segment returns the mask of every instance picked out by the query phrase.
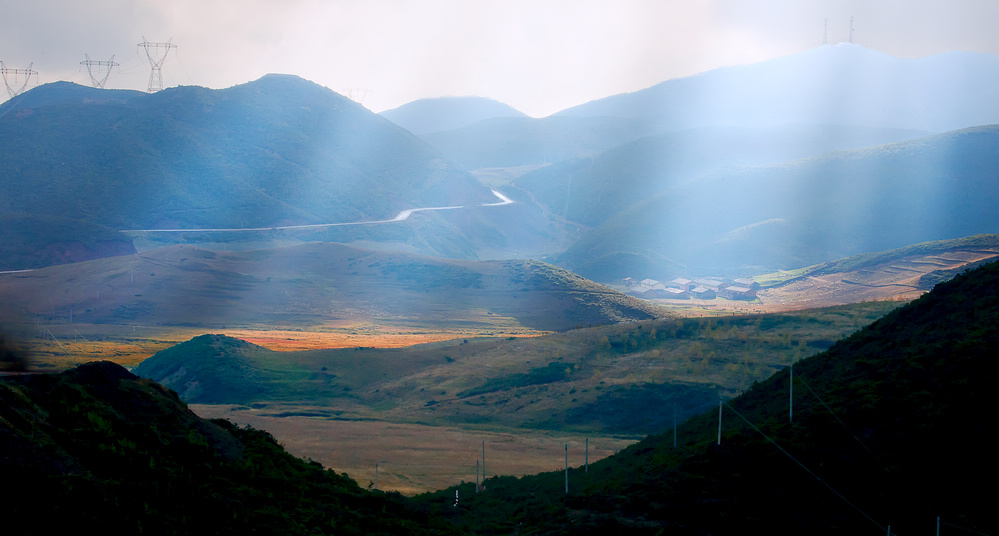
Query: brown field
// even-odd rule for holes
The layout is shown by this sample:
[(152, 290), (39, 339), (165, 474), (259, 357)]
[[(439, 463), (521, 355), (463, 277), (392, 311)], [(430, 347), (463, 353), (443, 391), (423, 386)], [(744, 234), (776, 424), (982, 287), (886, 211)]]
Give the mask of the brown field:
[[(475, 482), (477, 460), (481, 460), (483, 440), (485, 444), (485, 474), (519, 476), (562, 469), (565, 462), (565, 444), (569, 444), (569, 465), (584, 466), (586, 455), (585, 436), (520, 430), (516, 434), (449, 427), (366, 420), (362, 421), (334, 420), (301, 416), (271, 416), (268, 411), (220, 405), (191, 405), (192, 410), (204, 418), (225, 418), (235, 423), (269, 431), (291, 454), (320, 462), (325, 467), (347, 474), (363, 486), (374, 483), (376, 463), (378, 467), (378, 488), (410, 495), (440, 489), (463, 482)], [(589, 459), (591, 463), (608, 456), (633, 443), (634, 439), (603, 437), (589, 437)]]

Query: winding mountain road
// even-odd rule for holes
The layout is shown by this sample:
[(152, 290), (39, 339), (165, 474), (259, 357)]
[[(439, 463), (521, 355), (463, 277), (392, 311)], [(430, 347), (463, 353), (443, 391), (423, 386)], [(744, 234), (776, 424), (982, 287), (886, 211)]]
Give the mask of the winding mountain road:
[[(123, 233), (159, 233), (182, 232), (242, 232), (267, 231), (334, 227), (339, 226), (395, 223), (405, 221), (415, 212), (442, 210), (449, 210), (469, 208), (465, 206), (449, 206), (445, 207), (430, 207), (407, 209), (400, 211), (393, 219), (350, 222), (294, 225), (288, 226), (261, 227), (251, 228), (199, 228), (193, 229), (189, 228), (177, 229), (144, 229), (122, 230)], [(494, 188), (491, 192), (501, 201), (493, 203), (484, 203), (471, 206), (478, 207), (500, 206), (514, 203), (515, 202)]]

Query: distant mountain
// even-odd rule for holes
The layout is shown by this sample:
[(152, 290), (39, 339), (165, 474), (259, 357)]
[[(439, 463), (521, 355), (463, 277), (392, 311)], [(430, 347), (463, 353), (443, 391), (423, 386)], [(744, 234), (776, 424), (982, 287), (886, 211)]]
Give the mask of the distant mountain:
[(802, 267), (853, 255), (896, 248), (920, 242), (999, 232), (999, 187), (999, 125), (961, 130), (894, 144), (833, 153), (773, 166), (729, 168), (712, 172), (696, 180), (679, 183), (612, 216), (561, 255), (558, 263), (595, 280), (607, 281), (657, 266), (661, 278), (683, 266), (688, 273), (760, 273)]
[[(440, 154), (411, 134), (334, 92), (294, 76), (268, 75), (256, 81), (222, 90), (180, 86), (152, 94), (96, 90), (64, 83), (42, 86), (6, 103), (0, 111), (0, 176), (11, 177), (0, 186), (0, 202), (21, 214), (37, 217), (59, 216), (117, 229), (269, 227), (284, 224), (303, 224), (388, 219), (407, 208), (460, 205), (496, 201), (490, 191), (469, 174), (443, 160)], [(60, 241), (56, 236), (43, 238), (43, 243)]]
[(348, 320), (413, 319), (426, 323), (499, 322), (547, 331), (669, 316), (665, 310), (540, 261), (460, 261), (404, 253), (380, 252), (328, 243), (312, 243), (294, 247), (233, 252), (217, 252), (186, 246), (165, 247), (135, 255), (102, 259), (0, 276), (0, 320), (14, 322), (20, 315), (72, 315), (76, 322), (93, 323), (220, 327), (254, 325), (272, 328), (277, 325), (313, 326)]
[(999, 418), (988, 409), (999, 377), (994, 350), (999, 341), (999, 263), (993, 263), (940, 284), (923, 297), (892, 312), (822, 353), (795, 363), (792, 376), (786, 369), (678, 427), (648, 438), (585, 468), (580, 458), (569, 458), (570, 469), (521, 478), (498, 476), (484, 480), (485, 493), (474, 494), (469, 483), (420, 497), (431, 511), (448, 511), (456, 489), (470, 500), (452, 520), (481, 534), (610, 534), (835, 534), (888, 533), (906, 534), (931, 531), (994, 534), (999, 529), (991, 495), (981, 493), (980, 483), (999, 477), (990, 431), (999, 426)]
[(716, 69), (698, 75), (666, 81), (643, 90), (604, 98), (558, 112), (555, 116), (639, 118), (656, 121), (662, 129), (676, 130), (708, 126), (763, 127), (790, 124), (826, 124), (913, 129), (939, 132), (999, 122), (999, 103), (991, 90), (999, 84), (999, 57), (985, 53), (952, 52), (916, 59), (898, 58), (857, 45), (843, 43), (823, 46), (787, 56), (754, 64)]
[[(833, 129), (837, 128), (876, 129), (929, 133), (999, 123), (999, 105), (989, 89), (999, 84), (999, 56), (978, 53), (954, 52), (918, 59), (897, 58), (853, 44), (825, 45), (796, 54), (754, 64), (716, 69), (698, 75), (669, 80), (640, 91), (607, 97), (567, 109), (542, 119), (491, 120), (451, 130), (422, 134), (423, 138), (468, 169), (558, 162), (574, 158), (587, 158), (640, 137), (696, 129), (766, 129), (778, 127)], [(865, 137), (861, 135), (838, 148), (863, 146)], [(898, 137), (877, 142), (901, 141)], [(806, 156), (834, 149), (829, 147)]]
[(539, 119), (525, 117), (521, 118), (499, 118), (483, 121), (450, 131), (425, 134), (420, 137), (468, 170), (493, 167), (511, 167), (532, 164), (552, 163), (574, 158), (591, 157), (628, 141), (655, 132), (645, 121), (641, 120), (606, 117), (550, 117)]
[(733, 166), (750, 166), (771, 165), (833, 151), (867, 147), (924, 136), (925, 132), (907, 130), (826, 125), (814, 126), (792, 125), (759, 129), (708, 127), (639, 138), (604, 152), (594, 157), (566, 160), (523, 175), (514, 181), (513, 185), (528, 192), (551, 211), (571, 221), (591, 226), (599, 224), (627, 207), (682, 184), (695, 180), (711, 171)]
[(4, 529), (16, 534), (53, 534), (82, 530), (123, 534), (141, 533), (162, 534), (297, 534), (457, 534), (440, 519), (417, 512), (400, 496), (364, 489), (349, 477), (287, 453), (269, 433), (223, 421), (199, 419), (171, 390), (137, 377), (111, 362), (89, 363), (63, 373), (0, 377), (0, 496), (5, 510)]
[(482, 97), (467, 96), (465, 97), (447, 97), (422, 99), (408, 103), (396, 108), (378, 113), (383, 117), (417, 135), (452, 130), (486, 120), (504, 117), (529, 117), (510, 106), (495, 100)]

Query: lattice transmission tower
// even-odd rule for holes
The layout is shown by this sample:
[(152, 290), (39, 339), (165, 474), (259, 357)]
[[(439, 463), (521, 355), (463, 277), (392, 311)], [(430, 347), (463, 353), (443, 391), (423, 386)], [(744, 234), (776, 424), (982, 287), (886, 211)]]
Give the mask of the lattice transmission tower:
[[(24, 69), (15, 69), (9, 68), (0, 60), (0, 75), (2, 75), (3, 80), (10, 98), (13, 98), (23, 92), (27, 86), (32, 75), (34, 75), (37, 83), (37, 72), (31, 69), (33, 63), (29, 64), (28, 68)], [(20, 76), (24, 75), (24, 80), (20, 87), (16, 87)], [(13, 82), (15, 87), (11, 87), (11, 80), (8, 75), (13, 75)]]
[[(80, 62), (80, 66), (86, 66), (93, 85), (93, 87), (103, 89), (111, 73), (111, 70), (119, 65), (118, 63), (114, 62), (114, 58), (113, 54), (108, 61), (103, 61), (91, 60), (87, 54), (85, 54), (86, 60)], [(102, 78), (98, 80), (94, 73), (96, 71), (99, 75), (101, 68), (107, 68)]]
[(143, 35), (143, 41), (136, 46), (143, 47), (149, 60), (151, 67), (151, 72), (147, 92), (152, 93), (163, 89), (162, 66), (168, 56), (170, 49), (178, 47), (171, 43), (172, 37), (168, 42), (162, 43), (148, 42)]

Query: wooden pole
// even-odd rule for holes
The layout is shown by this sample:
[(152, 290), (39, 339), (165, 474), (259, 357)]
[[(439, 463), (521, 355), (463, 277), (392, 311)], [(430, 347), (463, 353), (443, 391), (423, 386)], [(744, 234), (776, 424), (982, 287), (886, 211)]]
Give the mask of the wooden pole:
[(375, 466), (374, 487), (375, 490), (379, 489), (378, 488), (378, 465), (376, 462)]
[(475, 489), (477, 494), (479, 490), (479, 460), (477, 460), (476, 465), (476, 485)]

